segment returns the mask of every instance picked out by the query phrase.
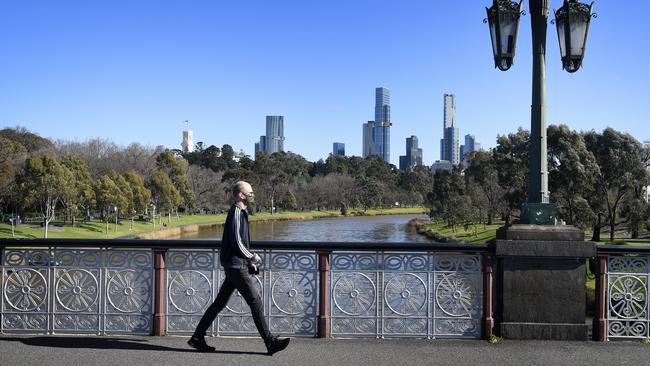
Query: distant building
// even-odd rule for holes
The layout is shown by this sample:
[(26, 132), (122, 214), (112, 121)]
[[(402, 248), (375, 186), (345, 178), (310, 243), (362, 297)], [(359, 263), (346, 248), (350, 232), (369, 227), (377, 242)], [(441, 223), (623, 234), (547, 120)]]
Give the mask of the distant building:
[(185, 130), (187, 131), (183, 131), (183, 140), (181, 144), (182, 148), (183, 153), (190, 153), (194, 151), (193, 136), (193, 132), (190, 130)]
[(450, 161), (444, 160), (436, 160), (438, 161), (434, 162), (431, 169), (433, 174), (438, 170), (443, 170), (452, 171), (454, 166)]
[(467, 167), (469, 164), (469, 155), (473, 152), (480, 151), (481, 148), (479, 143), (476, 142), (474, 135), (467, 134), (465, 137), (465, 144), (460, 147), (460, 158), (462, 161), (464, 166)]
[(181, 145), (183, 153), (190, 153), (194, 151), (193, 134), (193, 133), (189, 128), (189, 122), (190, 121), (186, 120), (182, 122), (184, 123), (186, 127), (184, 131), (183, 132), (183, 137)]
[(443, 139), (441, 139), (440, 150), (440, 154), (441, 160), (446, 160), (450, 162), (454, 165), (458, 164), (460, 160), (459, 153), (459, 132), (457, 127), (455, 118), (456, 114), (456, 109), (455, 96), (452, 94), (444, 94), (443, 128)]
[(650, 186), (646, 186), (645, 189), (644, 197), (646, 202), (649, 203), (650, 203)]
[(345, 156), (345, 145), (344, 143), (340, 143), (336, 142), (334, 143), (333, 144), (333, 152), (332, 154), (336, 156)]
[(270, 154), (272, 153), (284, 151), (284, 139), (285, 141), (284, 132), (284, 116), (266, 116), (266, 142), (265, 151)]
[(365, 158), (374, 154), (374, 131), (375, 121), (369, 121), (363, 124), (362, 137), (363, 138), (362, 143), (362, 157)]
[(417, 166), (422, 165), (422, 148), (419, 148), (418, 143), (418, 138), (413, 134), (412, 136), (406, 139), (406, 155), (400, 156), (399, 161), (400, 170), (405, 171), (413, 171), (414, 167)]
[(256, 156), (262, 151), (270, 154), (284, 151), (284, 116), (266, 116), (266, 135), (260, 136), (260, 141), (255, 144), (255, 152)]
[(390, 128), (392, 125), (390, 111), (390, 94), (388, 89), (384, 87), (377, 87), (375, 91), (375, 110), (374, 133), (374, 150), (373, 154), (380, 156), (387, 162), (390, 162)]

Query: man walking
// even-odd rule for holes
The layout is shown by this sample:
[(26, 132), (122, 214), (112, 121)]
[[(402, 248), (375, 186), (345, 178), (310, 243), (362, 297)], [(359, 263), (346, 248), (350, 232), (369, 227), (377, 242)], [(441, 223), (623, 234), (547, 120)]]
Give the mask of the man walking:
[(235, 202), (228, 212), (224, 228), (220, 253), (220, 263), (224, 267), (225, 279), (214, 302), (210, 306), (201, 319), (193, 335), (188, 342), (191, 347), (203, 352), (211, 352), (216, 348), (207, 345), (204, 338), (207, 330), (220, 312), (226, 305), (233, 292), (237, 289), (249, 306), (257, 329), (264, 340), (269, 356), (286, 348), (290, 342), (289, 338), (280, 339), (276, 336), (272, 336), (269, 330), (268, 325), (263, 315), (263, 304), (259, 294), (256, 290), (251, 279), (249, 272), (256, 272), (261, 260), (260, 256), (251, 252), (249, 248), (250, 239), (248, 223), (248, 214), (246, 210), (246, 203), (253, 202), (254, 193), (250, 184), (243, 181), (239, 181), (232, 186), (232, 191)]

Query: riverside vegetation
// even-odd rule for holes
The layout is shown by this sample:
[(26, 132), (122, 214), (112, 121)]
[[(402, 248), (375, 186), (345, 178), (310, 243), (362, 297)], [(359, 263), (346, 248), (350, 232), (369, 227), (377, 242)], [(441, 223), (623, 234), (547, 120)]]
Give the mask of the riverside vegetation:
[[(420, 166), (409, 172), (403, 172), (378, 157), (332, 156), (312, 163), (295, 153), (259, 154), (254, 161), (242, 151), (237, 154), (229, 144), (219, 147), (197, 143), (195, 152), (186, 153), (161, 147), (151, 148), (135, 143), (123, 148), (107, 140), (95, 139), (84, 142), (50, 141), (22, 128), (0, 130), (0, 217), (5, 225), (16, 219), (45, 227), (42, 233), (47, 237), (50, 223), (57, 222), (57, 226), (100, 226), (110, 235), (110, 223), (129, 222), (144, 228), (165, 217), (171, 226), (173, 217), (196, 215), (199, 222), (203, 213), (221, 214), (229, 207), (229, 188), (236, 180), (248, 180), (256, 189), (256, 203), (250, 207), (253, 214), (283, 212), (335, 211), (342, 214), (365, 212), (377, 208), (426, 206), (433, 221), (421, 232), (439, 236), (439, 240), (479, 241), (488, 238), (498, 219), (506, 225), (518, 217), (521, 204), (526, 201), (530, 133), (524, 130), (498, 137), (495, 148), (470, 154), (468, 167), (460, 165), (451, 171), (438, 170), (434, 175), (427, 166)], [(594, 241), (601, 241), (601, 232), (609, 231), (609, 239), (641, 237), (650, 215), (650, 207), (643, 197), (644, 188), (648, 185), (649, 146), (641, 144), (631, 136), (609, 128), (600, 133), (594, 131), (576, 132), (563, 125), (548, 127), (549, 175), (551, 199), (558, 207), (559, 217), (567, 223), (589, 231)]]

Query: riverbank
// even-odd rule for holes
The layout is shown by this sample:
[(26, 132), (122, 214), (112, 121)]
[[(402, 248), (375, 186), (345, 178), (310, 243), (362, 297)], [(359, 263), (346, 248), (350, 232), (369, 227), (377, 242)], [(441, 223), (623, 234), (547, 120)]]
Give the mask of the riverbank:
[(496, 230), (504, 224), (502, 223), (487, 225), (479, 224), (466, 227), (462, 226), (458, 226), (454, 229), (441, 222), (433, 222), (426, 220), (414, 219), (408, 224), (414, 226), (419, 234), (423, 235), (432, 240), (440, 242), (485, 243), (496, 239)]
[[(148, 238), (146, 239), (177, 237), (184, 233), (195, 232), (205, 230), (214, 230), (217, 225), (221, 225), (225, 222), (226, 214), (217, 215), (181, 215), (177, 217), (173, 216), (169, 219), (164, 217), (161, 224), (157, 223), (154, 227), (152, 222), (129, 221), (125, 220), (117, 224), (109, 222), (107, 231), (106, 223), (97, 221), (82, 223), (78, 222), (73, 229), (70, 222), (65, 224), (58, 222), (51, 223), (48, 232), (48, 238), (94, 238), (98, 239), (121, 238)], [(332, 210), (328, 211), (285, 211), (273, 214), (263, 212), (250, 216), (250, 222), (256, 222), (291, 220), (311, 220), (323, 218), (343, 217), (339, 211)], [(425, 212), (425, 208), (419, 207), (409, 208), (371, 209), (366, 211), (350, 210), (348, 216), (367, 216), (413, 214), (421, 214)], [(24, 224), (15, 229), (15, 238), (43, 238), (43, 229), (37, 224)], [(0, 238), (12, 238), (12, 233), (11, 225), (2, 223), (0, 227)]]

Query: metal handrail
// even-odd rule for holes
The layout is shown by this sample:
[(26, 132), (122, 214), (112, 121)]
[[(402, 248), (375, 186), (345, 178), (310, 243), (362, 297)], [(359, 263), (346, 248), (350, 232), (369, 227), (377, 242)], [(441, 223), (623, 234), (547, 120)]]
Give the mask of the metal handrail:
[(596, 248), (598, 254), (650, 254), (650, 246), (640, 246), (618, 245), (614, 245), (608, 244), (610, 245), (597, 245)]
[[(370, 242), (326, 242), (304, 241), (251, 241), (251, 249), (265, 249), (276, 250), (281, 249), (329, 251), (345, 250), (350, 251), (403, 251), (407, 252), (428, 251), (451, 252), (464, 252), (481, 253), (492, 252), (495, 247), (491, 244), (440, 243)], [(0, 247), (74, 247), (125, 248), (129, 247), (138, 248), (157, 248), (180, 249), (187, 248), (216, 249), (220, 248), (221, 240), (207, 239), (177, 240), (122, 239), (59, 239), (29, 238), (27, 239), (0, 239)]]

